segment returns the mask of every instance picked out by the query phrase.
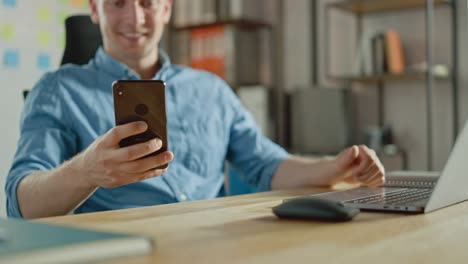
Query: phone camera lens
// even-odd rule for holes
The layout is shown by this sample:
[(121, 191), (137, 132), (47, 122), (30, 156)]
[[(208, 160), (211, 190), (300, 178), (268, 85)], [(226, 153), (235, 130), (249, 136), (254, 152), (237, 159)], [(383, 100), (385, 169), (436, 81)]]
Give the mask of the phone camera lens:
[(118, 93), (119, 96), (122, 96), (123, 94), (122, 90), (121, 92), (120, 90)]

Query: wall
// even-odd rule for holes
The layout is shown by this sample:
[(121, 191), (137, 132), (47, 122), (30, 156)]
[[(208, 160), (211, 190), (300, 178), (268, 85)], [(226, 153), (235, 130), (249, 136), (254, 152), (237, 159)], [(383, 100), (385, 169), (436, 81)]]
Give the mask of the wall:
[(88, 13), (87, 0), (44, 0), (38, 1), (16, 0), (0, 0), (0, 84), (2, 91), (0, 98), (0, 111), (2, 115), (2, 121), (0, 125), (0, 202), (0, 216), (4, 216), (5, 211), (4, 181), (9, 169), (16, 147), (19, 131), (19, 120), (23, 102), (22, 90), (32, 88), (34, 84), (46, 71), (56, 69), (59, 65), (63, 52), (65, 35), (63, 23), (65, 18), (72, 13)]

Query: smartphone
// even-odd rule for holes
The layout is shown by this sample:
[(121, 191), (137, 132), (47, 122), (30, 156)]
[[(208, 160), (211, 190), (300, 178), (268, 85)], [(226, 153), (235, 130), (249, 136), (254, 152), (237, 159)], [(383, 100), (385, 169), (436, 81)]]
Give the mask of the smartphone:
[[(119, 142), (120, 147), (125, 147), (145, 142), (158, 137), (162, 142), (161, 149), (151, 154), (144, 157), (145, 158), (153, 155), (157, 155), (168, 150), (167, 125), (165, 95), (165, 83), (158, 80), (119, 80), (112, 83), (113, 91), (115, 118), (116, 125), (121, 125), (137, 121), (143, 121), (147, 123), (148, 127), (147, 131), (124, 139)], [(156, 168), (161, 169), (167, 168), (168, 164)]]

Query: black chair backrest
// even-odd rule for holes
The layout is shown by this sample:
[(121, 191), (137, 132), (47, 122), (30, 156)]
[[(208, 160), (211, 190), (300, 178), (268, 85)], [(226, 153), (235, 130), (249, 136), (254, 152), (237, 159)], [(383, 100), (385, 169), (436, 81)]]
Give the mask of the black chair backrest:
[(102, 44), (102, 40), (99, 26), (93, 23), (89, 15), (75, 15), (67, 18), (65, 22), (66, 38), (66, 44), (64, 53), (61, 64), (71, 63), (80, 65), (88, 63), (90, 59), (94, 57), (96, 51)]

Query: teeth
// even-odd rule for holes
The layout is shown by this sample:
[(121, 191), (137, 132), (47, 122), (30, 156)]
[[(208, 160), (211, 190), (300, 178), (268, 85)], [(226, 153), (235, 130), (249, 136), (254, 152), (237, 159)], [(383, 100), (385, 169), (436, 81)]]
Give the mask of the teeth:
[(141, 37), (144, 35), (140, 33), (124, 33), (125, 38), (126, 37), (135, 38)]

